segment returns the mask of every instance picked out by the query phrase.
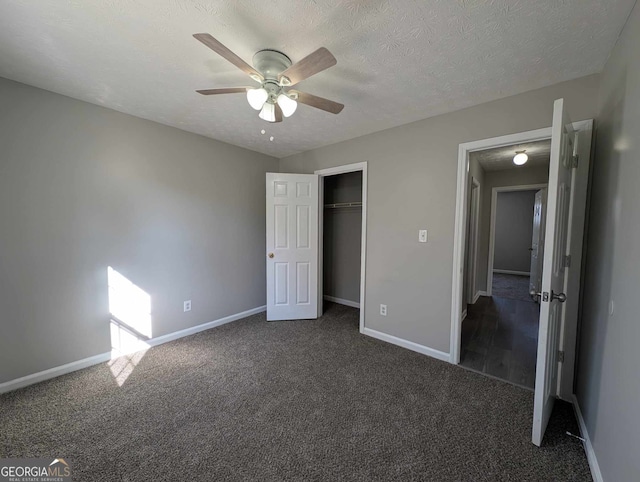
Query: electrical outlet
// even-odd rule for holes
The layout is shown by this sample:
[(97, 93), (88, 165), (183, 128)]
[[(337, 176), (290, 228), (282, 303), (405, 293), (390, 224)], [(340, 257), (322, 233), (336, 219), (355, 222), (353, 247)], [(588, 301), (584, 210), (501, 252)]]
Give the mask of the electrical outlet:
[(184, 312), (192, 311), (191, 310), (191, 300), (186, 300), (185, 302), (184, 300), (183, 306)]
[(380, 307), (380, 315), (385, 316), (387, 316), (387, 305), (383, 304), (381, 304)]
[(427, 241), (427, 230), (425, 229), (421, 229), (423, 230), (419, 230), (419, 242), (422, 243), (426, 243)]

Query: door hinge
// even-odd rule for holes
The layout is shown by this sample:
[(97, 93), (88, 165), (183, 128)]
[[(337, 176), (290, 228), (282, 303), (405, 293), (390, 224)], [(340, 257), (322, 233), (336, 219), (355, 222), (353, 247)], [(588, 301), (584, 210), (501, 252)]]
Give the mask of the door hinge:
[(565, 359), (565, 352), (561, 350), (558, 350), (558, 361), (559, 363), (563, 363)]
[(563, 266), (566, 268), (570, 268), (571, 264), (571, 255), (567, 255), (565, 256), (564, 257)]
[(579, 156), (578, 154), (574, 154), (572, 160), (572, 168), (578, 168), (579, 162)]

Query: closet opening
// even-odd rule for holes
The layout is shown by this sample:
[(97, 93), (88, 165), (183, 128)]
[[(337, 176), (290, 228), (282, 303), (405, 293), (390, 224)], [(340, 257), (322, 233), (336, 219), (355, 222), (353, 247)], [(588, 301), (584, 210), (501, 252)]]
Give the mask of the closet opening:
[(364, 294), (364, 263), (366, 220), (366, 162), (316, 172), (320, 177), (320, 213), (319, 217), (320, 257), (319, 269), (321, 276), (319, 285), (321, 314), (331, 311), (341, 318), (352, 319), (362, 332), (364, 325), (363, 302)]

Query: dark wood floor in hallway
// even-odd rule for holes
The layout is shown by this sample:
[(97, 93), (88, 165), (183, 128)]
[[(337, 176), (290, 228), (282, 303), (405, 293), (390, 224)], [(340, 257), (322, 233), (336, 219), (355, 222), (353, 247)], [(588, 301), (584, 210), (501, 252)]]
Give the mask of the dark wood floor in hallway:
[(467, 307), (467, 316), (462, 324), (461, 355), (461, 365), (469, 369), (502, 379), (526, 388), (533, 389), (535, 385), (535, 372), (539, 317), (539, 307), (536, 303), (494, 296), (492, 297), (480, 297), (476, 303)]

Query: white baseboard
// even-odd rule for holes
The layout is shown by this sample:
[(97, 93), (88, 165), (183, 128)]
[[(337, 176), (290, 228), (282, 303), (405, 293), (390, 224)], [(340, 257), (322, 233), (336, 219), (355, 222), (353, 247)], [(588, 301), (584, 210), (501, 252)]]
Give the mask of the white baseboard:
[(106, 362), (111, 359), (111, 351), (69, 363), (15, 379), (0, 384), (0, 394), (15, 390), (21, 388), (50, 379), (85, 368), (98, 364)]
[(386, 342), (429, 356), (447, 362), (450, 360), (450, 354), (440, 351), (409, 341), (365, 327), (361, 332), (361, 333)]
[[(109, 361), (112, 357), (112, 351), (100, 354), (59, 366), (2, 383), (0, 383), (0, 394), (8, 392), (63, 375), (88, 367)], [(184, 337), (206, 330), (262, 312), (266, 311), (266, 306), (262, 306), (256, 308), (232, 315), (213, 321), (144, 341), (150, 347), (157, 346)]]
[(152, 347), (172, 341), (181, 338), (225, 324), (256, 314), (266, 311), (266, 305), (265, 305), (216, 320), (175, 332), (146, 341), (147, 344)]
[(584, 439), (584, 447), (590, 469), (594, 482), (603, 482), (603, 478), (599, 466), (587, 429), (585, 422), (580, 409), (577, 397), (573, 394), (573, 406), (579, 426), (581, 435)]
[(508, 274), (526, 276), (530, 276), (530, 272), (519, 271), (511, 270), (493, 269), (494, 274), (495, 273), (504, 274)]
[(462, 312), (461, 317), (461, 321), (464, 321), (467, 316), (468, 312), (467, 313), (467, 309), (466, 309)]
[(482, 296), (487, 296), (487, 295), (486, 291), (482, 291), (478, 290), (474, 295), (472, 304), (475, 304), (481, 295)]
[(323, 296), (324, 300), (325, 300), (351, 307), (360, 309), (360, 303), (327, 295), (326, 295)]

